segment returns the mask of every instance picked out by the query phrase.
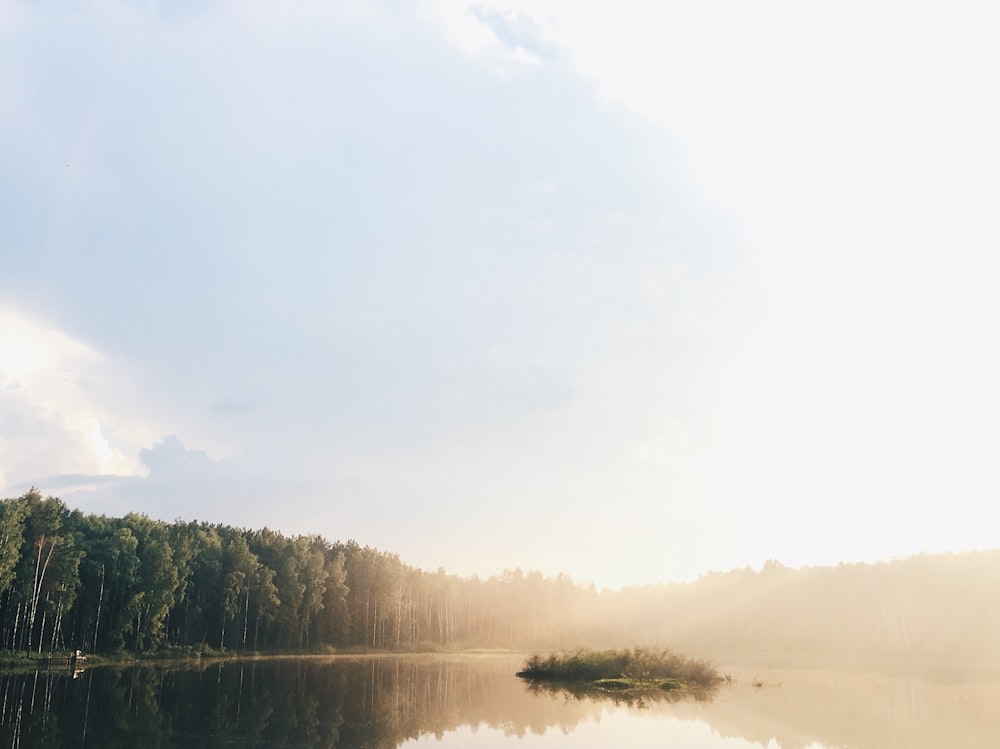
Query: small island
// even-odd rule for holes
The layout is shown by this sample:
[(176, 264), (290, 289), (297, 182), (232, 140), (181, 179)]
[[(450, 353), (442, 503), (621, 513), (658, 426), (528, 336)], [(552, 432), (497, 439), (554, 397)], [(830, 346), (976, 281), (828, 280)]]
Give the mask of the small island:
[(599, 692), (621, 694), (658, 693), (703, 695), (712, 691), (726, 679), (706, 660), (681, 656), (667, 650), (654, 650), (638, 647), (630, 650), (579, 650), (565, 654), (533, 655), (516, 675), (534, 684), (574, 692)]

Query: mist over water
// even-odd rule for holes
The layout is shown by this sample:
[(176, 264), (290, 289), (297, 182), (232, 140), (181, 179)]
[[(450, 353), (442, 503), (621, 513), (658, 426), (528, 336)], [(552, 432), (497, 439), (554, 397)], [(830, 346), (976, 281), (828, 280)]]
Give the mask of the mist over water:
[(711, 700), (682, 699), (673, 701), (579, 698), (530, 690), (513, 675), (521, 660), (516, 656), (466, 655), (424, 655), (261, 659), (224, 663), (89, 669), (75, 675), (60, 670), (0, 675), (0, 742), (10, 747), (385, 747), (595, 747), (696, 746), (705, 749), (736, 749), (759, 746), (773, 749), (995, 747), (1000, 737), (1000, 721), (994, 709), (1000, 702), (1000, 673), (832, 666), (730, 667), (732, 683), (721, 688)]
[[(0, 670), (0, 746), (21, 747), (650, 747), (713, 749), (938, 749), (1000, 747), (1000, 562), (994, 504), (1000, 493), (1000, 348), (991, 346), (999, 313), (999, 108), (990, 95), (1000, 63), (993, 8), (860, 3), (586, 3), (569, 0), (396, 0), (376, 3), (232, 0), (0, 2), (0, 497), (0, 661), (21, 670)], [(522, 658), (577, 649), (655, 648), (713, 661), (727, 677), (711, 699), (534, 692), (514, 677)], [(92, 665), (70, 673), (60, 661), (80, 648)], [(96, 667), (129, 656), (144, 667)]]

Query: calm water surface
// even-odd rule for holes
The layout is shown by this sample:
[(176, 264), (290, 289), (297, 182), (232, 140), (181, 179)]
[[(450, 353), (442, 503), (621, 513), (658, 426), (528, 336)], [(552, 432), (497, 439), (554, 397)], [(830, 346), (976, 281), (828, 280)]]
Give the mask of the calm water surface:
[(523, 659), (504, 656), (388, 656), (380, 657), (284, 658), (199, 665), (162, 665), (131, 668), (91, 668), (75, 676), (60, 670), (0, 675), (0, 747), (330, 747), (552, 749), (559, 747), (683, 747), (687, 749), (781, 749), (1000, 748), (1000, 679), (995, 675), (922, 670), (721, 667), (735, 677), (709, 700), (604, 700), (529, 689), (513, 675)]

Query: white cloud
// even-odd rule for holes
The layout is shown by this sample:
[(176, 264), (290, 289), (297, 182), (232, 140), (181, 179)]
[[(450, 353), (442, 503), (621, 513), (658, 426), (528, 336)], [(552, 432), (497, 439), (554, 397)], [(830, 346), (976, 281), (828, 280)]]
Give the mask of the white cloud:
[(791, 256), (816, 253), (807, 243), (828, 241), (817, 250), (893, 256), (952, 238), (974, 245), (998, 234), (988, 211), (1000, 195), (994, 176), (1000, 168), (1000, 102), (986, 93), (995, 87), (1000, 54), (989, 33), (997, 14), (988, 3), (917, 7), (893, 2), (845, 3), (824, 7), (785, 2), (716, 2), (683, 4), (543, 2), (500, 2), (489, 3), (514, 19), (532, 19), (544, 38), (566, 50), (579, 70), (596, 81), (607, 100), (623, 102), (660, 122), (686, 144), (702, 184), (740, 214), (772, 254), (784, 262)]
[(5, 457), (0, 472), (0, 487), (26, 482), (57, 473), (106, 474), (133, 474), (141, 470), (131, 452), (132, 440), (144, 436), (133, 417), (120, 418), (122, 403), (114, 404), (114, 394), (109, 391), (112, 364), (97, 351), (61, 332), (9, 308), (0, 308), (0, 411), (0, 453)]
[(473, 4), (451, 0), (429, 0), (424, 9), (427, 18), (444, 36), (470, 57), (477, 58), (488, 63), (494, 72), (504, 75), (517, 70), (518, 66), (525, 65), (533, 66), (543, 63), (546, 55), (556, 51), (546, 37), (544, 26), (537, 23), (533, 15), (498, 11), (481, 4)]
[[(998, 485), (986, 457), (997, 445), (994, 426), (1000, 418), (995, 382), (1000, 380), (1000, 355), (989, 343), (1000, 315), (997, 206), (1000, 202), (1000, 101), (994, 96), (1000, 53), (992, 34), (999, 12), (989, 3), (923, 6), (893, 2), (840, 3), (826, 7), (790, 2), (643, 3), (501, 2), (488, 4), (514, 17), (527, 16), (594, 81), (607, 101), (622, 102), (658, 121), (683, 143), (698, 182), (735, 213), (755, 238), (771, 297), (753, 326), (754, 347), (735, 359), (720, 391), (740, 394), (722, 410), (724, 443), (708, 454), (701, 489), (716, 502), (760, 509), (759, 521), (776, 548), (783, 541), (773, 518), (798, 506), (841, 505), (844, 533), (867, 508), (880, 507), (873, 527), (886, 529), (910, 507), (929, 508), (947, 500), (973, 518)], [(931, 537), (939, 518), (921, 509), (897, 537), (911, 546)], [(697, 329), (705, 341), (721, 330), (718, 319)], [(970, 533), (968, 543), (982, 543), (983, 536)], [(878, 546), (878, 530), (865, 542)]]
[[(982, 497), (995, 486), (984, 469), (1000, 371), (991, 347), (996, 261), (992, 261), (996, 115), (986, 73), (992, 54), (955, 24), (875, 6), (734, 3), (438, 2), (411, 4), (234, 1), (149, 6), (115, 2), (22, 11), (21, 32), (1, 46), (0, 140), (10, 171), (0, 176), (0, 195), (12, 206), (3, 241), (17, 248), (0, 284), (21, 309), (45, 310), (53, 325), (6, 312), (2, 478), (8, 485), (48, 476), (91, 509), (208, 515), (220, 521), (353, 535), (427, 565), (476, 569), (461, 553), (478, 546), (491, 566), (536, 565), (597, 577), (608, 565), (587, 547), (599, 533), (645, 557), (613, 575), (671, 576), (822, 548), (822, 528), (790, 539), (777, 528), (781, 511), (801, 522), (818, 506), (845, 532), (874, 497), (906, 490), (923, 507), (932, 488)], [(657, 566), (662, 527), (692, 541)], [(494, 540), (532, 534), (531, 559)], [(564, 546), (545, 547), (553, 529), (566, 529)]]

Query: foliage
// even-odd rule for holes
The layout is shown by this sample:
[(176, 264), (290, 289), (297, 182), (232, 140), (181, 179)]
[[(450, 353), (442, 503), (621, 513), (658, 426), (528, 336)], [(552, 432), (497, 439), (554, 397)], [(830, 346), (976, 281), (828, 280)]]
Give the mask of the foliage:
[[(635, 642), (669, 642), (689, 652), (803, 654), (912, 659), (914, 655), (1000, 661), (1000, 550), (956, 555), (922, 555), (885, 563), (793, 570), (771, 561), (759, 571), (748, 569), (706, 575), (696, 582), (607, 591), (576, 584), (566, 574), (550, 577), (516, 568), (488, 578), (466, 578), (407, 566), (396, 555), (350, 541), (333, 543), (317, 535), (290, 537), (269, 529), (251, 530), (194, 521), (162, 522), (134, 512), (119, 518), (83, 514), (33, 489), (20, 497), (0, 500), (0, 652), (33, 654), (80, 649), (89, 653), (135, 655), (161, 652), (232, 652), (490, 649), (556, 649), (570, 643), (608, 649)], [(648, 671), (654, 651), (629, 651), (633, 661), (619, 663), (609, 678)]]
[(719, 684), (723, 679), (711, 664), (704, 660), (680, 656), (668, 650), (653, 650), (637, 647), (630, 650), (579, 650), (566, 654), (535, 655), (529, 658), (517, 675), (525, 679), (570, 682), (584, 682), (608, 689), (632, 688), (642, 685), (651, 685), (668, 690), (684, 685), (694, 688), (709, 688)]

